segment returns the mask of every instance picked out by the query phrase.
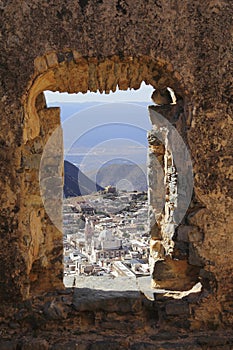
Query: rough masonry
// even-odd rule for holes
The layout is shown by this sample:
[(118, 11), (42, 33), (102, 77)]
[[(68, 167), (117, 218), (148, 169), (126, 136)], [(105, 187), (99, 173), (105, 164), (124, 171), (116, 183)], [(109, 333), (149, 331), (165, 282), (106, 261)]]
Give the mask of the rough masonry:
[[(232, 98), (232, 9), (231, 2), (226, 0), (200, 1), (121, 0), (37, 1), (1, 1), (0, 8), (1, 23), (0, 92), (0, 164), (1, 205), (0, 210), (0, 296), (2, 303), (11, 303), (13, 308), (19, 301), (62, 289), (62, 234), (53, 224), (46, 213), (40, 194), (39, 181), (39, 168), (44, 147), (50, 135), (60, 125), (59, 108), (47, 109), (43, 96), (44, 90), (84, 93), (98, 90), (105, 93), (119, 89), (138, 89), (143, 80), (159, 91), (171, 87), (177, 97), (177, 104), (152, 107), (172, 124), (180, 133), (190, 152), (194, 173), (194, 189), (192, 200), (184, 218), (169, 237), (165, 237), (161, 221), (155, 215), (158, 198), (154, 189), (153, 156), (164, 166), (164, 159), (172, 162), (172, 155), (156, 136), (156, 124), (149, 135), (149, 144), (151, 159), (149, 166), (151, 208), (150, 213), (152, 244), (151, 253), (154, 260), (153, 279), (156, 286), (179, 290), (187, 290), (200, 281), (203, 287), (200, 298), (190, 306), (189, 320), (191, 329), (220, 329), (232, 326), (232, 255), (233, 240), (232, 235), (233, 190), (232, 159)], [(57, 213), (61, 212), (62, 164), (62, 154), (57, 151), (55, 159), (48, 159), (51, 166), (58, 168), (57, 191)]]

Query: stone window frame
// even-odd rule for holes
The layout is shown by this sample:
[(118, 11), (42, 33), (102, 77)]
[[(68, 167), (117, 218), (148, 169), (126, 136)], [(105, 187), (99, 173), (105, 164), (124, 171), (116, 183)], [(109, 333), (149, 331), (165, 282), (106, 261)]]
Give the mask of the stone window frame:
[[(169, 63), (162, 59), (154, 59), (148, 56), (130, 57), (124, 57), (114, 56), (102, 59), (82, 57), (77, 51), (67, 50), (63, 52), (50, 52), (43, 56), (37, 57), (34, 62), (35, 68), (34, 74), (23, 97), (24, 111), (24, 120), (23, 137), (25, 148), (29, 149), (34, 146), (34, 142), (44, 133), (42, 143), (46, 143), (49, 136), (60, 123), (60, 113), (59, 108), (47, 108), (42, 92), (47, 90), (74, 93), (85, 93), (89, 91), (94, 92), (98, 91), (107, 93), (116, 91), (117, 87), (121, 90), (134, 89), (139, 89), (142, 82), (149, 84), (159, 91), (169, 87), (173, 89), (182, 102), (172, 109), (182, 108), (181, 119), (184, 124), (185, 105), (188, 98), (182, 78)], [(39, 215), (39, 219), (45, 223), (41, 230), (48, 231), (52, 234), (55, 244), (52, 244), (48, 253), (46, 246), (46, 239), (40, 245), (36, 240), (40, 232), (31, 238), (33, 248), (38, 245), (37, 250), (42, 252), (42, 257), (34, 256), (34, 261), (30, 254), (30, 246), (28, 250), (27, 275), (25, 281), (26, 286), (23, 290), (23, 297), (26, 298), (30, 295), (37, 295), (38, 293), (63, 287), (63, 257), (61, 232), (53, 227), (45, 213)], [(162, 270), (173, 269), (173, 263), (181, 262), (173, 274), (170, 285), (159, 281), (154, 285), (158, 287), (168, 287), (178, 289), (183, 288), (173, 283), (177, 280), (177, 273), (188, 258), (179, 260), (179, 247), (176, 251), (175, 260), (169, 259), (162, 263)], [(157, 237), (158, 244), (151, 247), (152, 255), (161, 251), (162, 237)], [(30, 213), (25, 211), (25, 216), (32, 215), (29, 221), (33, 222), (41, 210), (37, 209)], [(166, 108), (158, 107), (158, 111), (166, 114), (166, 118), (170, 117), (171, 110), (167, 111)], [(196, 228), (188, 227), (186, 231), (194, 231), (201, 241), (201, 235)], [(197, 279), (202, 263), (199, 259), (197, 272), (195, 272)], [(151, 226), (151, 236), (154, 237), (156, 228)], [(192, 245), (195, 251), (195, 242), (190, 242), (188, 238), (188, 245)], [(179, 228), (175, 235), (179, 237)], [(40, 268), (44, 272), (40, 277)], [(154, 146), (149, 140), (150, 148)], [(28, 227), (30, 231), (34, 227)], [(51, 280), (47, 286), (47, 280)], [(24, 154), (26, 159), (28, 154)], [(186, 237), (190, 234), (186, 232)]]

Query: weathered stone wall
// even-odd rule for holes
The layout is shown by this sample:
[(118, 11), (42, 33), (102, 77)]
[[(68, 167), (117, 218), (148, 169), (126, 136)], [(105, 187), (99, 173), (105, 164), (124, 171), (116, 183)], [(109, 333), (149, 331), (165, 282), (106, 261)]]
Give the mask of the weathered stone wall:
[[(61, 2), (57, 1), (16, 1), (1, 1), (0, 7), (1, 23), (1, 46), (0, 69), (1, 74), (0, 97), (1, 120), (0, 125), (0, 181), (1, 191), (0, 224), (1, 232), (0, 277), (0, 300), (16, 300), (38, 291), (53, 289), (61, 284), (61, 235), (48, 220), (39, 197), (38, 180), (38, 163), (48, 134), (59, 124), (56, 110), (50, 111), (36, 104), (36, 98), (44, 89), (77, 92), (114, 90), (117, 84), (122, 89), (139, 88), (142, 79), (156, 88), (171, 87), (184, 101), (184, 116), (182, 126), (192, 158), (194, 170), (195, 191), (193, 200), (194, 210), (190, 208), (184, 222), (177, 232), (176, 240), (186, 242), (194, 260), (201, 259), (198, 272), (204, 286), (202, 299), (192, 307), (192, 327), (215, 327), (232, 324), (231, 302), (232, 294), (232, 170), (232, 57), (230, 51), (232, 43), (232, 7), (230, 1), (218, 0), (209, 2), (133, 0), (123, 1), (94, 0)], [(194, 226), (198, 240), (190, 241), (185, 226)], [(182, 249), (176, 250), (179, 257)]]
[(190, 224), (188, 219), (191, 211), (193, 216), (200, 208), (200, 203), (197, 201), (193, 192), (193, 175), (192, 162), (187, 145), (187, 136), (186, 132), (187, 126), (187, 116), (184, 107), (184, 100), (178, 96), (176, 104), (166, 103), (162, 106), (153, 106), (149, 107), (152, 129), (148, 136), (149, 146), (149, 161), (148, 165), (149, 183), (149, 211), (151, 238), (151, 254), (153, 258), (152, 264), (153, 284), (156, 287), (165, 288), (169, 290), (179, 290), (183, 291), (192, 288), (201, 279), (200, 270), (204, 265), (200, 257), (193, 247), (194, 242), (202, 242), (203, 236), (198, 227)]
[[(76, 51), (69, 51), (63, 52), (51, 52), (34, 60), (35, 72), (27, 93), (23, 97), (25, 117), (24, 121), (22, 155), (23, 165), (26, 170), (22, 181), (24, 188), (24, 201), (21, 205), (22, 211), (20, 217), (24, 219), (20, 230), (29, 232), (29, 236), (24, 233), (22, 237), (22, 248), (27, 266), (27, 270), (21, 287), (25, 298), (29, 293), (34, 294), (39, 291), (53, 289), (61, 283), (62, 277), (62, 240), (61, 233), (59, 241), (59, 230), (63, 226), (56, 221), (61, 220), (61, 206), (58, 211), (58, 197), (62, 198), (61, 173), (59, 178), (62, 145), (60, 144), (59, 115), (59, 108), (46, 108), (43, 98), (43, 91), (48, 89), (56, 91), (81, 92), (85, 93), (89, 90), (94, 91), (98, 90), (107, 92), (116, 90), (117, 86), (121, 89), (133, 88), (138, 89), (142, 81), (158, 86), (162, 84), (180, 86), (175, 76), (171, 71), (169, 76), (165, 71), (165, 64), (154, 60), (146, 56), (142, 56), (138, 58), (113, 56), (106, 59), (84, 58)], [(38, 217), (36, 225), (32, 226), (31, 221), (35, 222)], [(48, 220), (48, 213), (50, 218), (52, 225)], [(55, 212), (51, 213), (51, 207)], [(44, 209), (48, 209), (46, 215)], [(56, 133), (51, 138), (52, 133)]]

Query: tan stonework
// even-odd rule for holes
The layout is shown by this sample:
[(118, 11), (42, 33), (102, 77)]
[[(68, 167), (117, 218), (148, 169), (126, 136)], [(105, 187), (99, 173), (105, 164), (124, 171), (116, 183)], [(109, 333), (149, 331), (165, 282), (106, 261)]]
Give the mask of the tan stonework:
[[(232, 40), (232, 6), (230, 1), (221, 0), (208, 2), (136, 0), (69, 1), (64, 8), (62, 1), (39, 2), (34, 0), (24, 1), (5, 2), (1, 6), (1, 62), (0, 109), (1, 113), (0, 128), (0, 184), (1, 188), (0, 225), (0, 298), (2, 302), (14, 303), (39, 294), (63, 288), (62, 245), (62, 234), (49, 219), (40, 196), (39, 179), (39, 166), (44, 147), (51, 133), (60, 125), (59, 109), (47, 109), (41, 93), (47, 89), (52, 91), (85, 93), (89, 90), (109, 93), (118, 87), (123, 90), (130, 88), (139, 89), (142, 80), (158, 89), (172, 88), (180, 102), (174, 107), (158, 107), (160, 112), (176, 127), (190, 150), (194, 172), (194, 192), (192, 201), (182, 224), (173, 237), (171, 255), (158, 263), (153, 271), (154, 283), (159, 276), (161, 286), (178, 284), (181, 289), (191, 287), (195, 281), (201, 281), (203, 288), (200, 298), (191, 302), (189, 320), (191, 329), (216, 329), (231, 327), (233, 322), (232, 303), (233, 222), (232, 157), (233, 112), (232, 103), (232, 56), (230, 51)], [(161, 254), (164, 241), (159, 224), (154, 222), (151, 228), (152, 237), (159, 242), (155, 247)], [(159, 161), (163, 164), (163, 149), (155, 144), (150, 147), (160, 157)], [(61, 185), (57, 184), (59, 205)], [(60, 175), (62, 179), (62, 170), (59, 166)]]

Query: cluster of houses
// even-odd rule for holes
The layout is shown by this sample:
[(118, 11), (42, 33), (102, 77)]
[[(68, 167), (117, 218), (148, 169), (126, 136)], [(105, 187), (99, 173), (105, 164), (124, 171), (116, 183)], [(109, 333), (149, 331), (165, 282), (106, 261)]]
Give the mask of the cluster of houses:
[(148, 206), (145, 192), (122, 192), (118, 193), (111, 189), (103, 193), (97, 193), (91, 196), (79, 198), (66, 199), (63, 210), (64, 254), (64, 264), (65, 276), (102, 276), (109, 275), (116, 276), (137, 277), (149, 275), (149, 243), (147, 219)]

